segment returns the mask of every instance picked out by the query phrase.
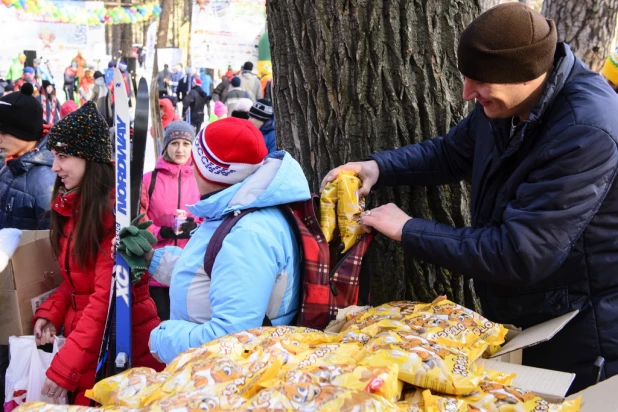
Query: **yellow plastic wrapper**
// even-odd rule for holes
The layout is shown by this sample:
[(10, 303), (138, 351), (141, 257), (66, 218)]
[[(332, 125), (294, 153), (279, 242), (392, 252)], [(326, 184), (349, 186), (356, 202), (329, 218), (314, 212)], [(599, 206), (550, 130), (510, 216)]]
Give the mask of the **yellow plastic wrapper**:
[(42, 402), (30, 402), (20, 406), (13, 411), (16, 412), (104, 412), (108, 411), (125, 412), (141, 412), (141, 410), (124, 407), (94, 407), (71, 405), (61, 405), (49, 404)]
[(291, 411), (295, 410), (304, 411), (353, 411), (390, 412), (396, 410), (396, 406), (382, 397), (361, 391), (356, 391), (333, 385), (320, 385), (311, 379), (293, 384), (284, 384), (263, 390), (243, 406), (242, 411)]
[(256, 353), (255, 355), (243, 360), (239, 360), (228, 357), (212, 357), (188, 363), (182, 368), (173, 374), (161, 385), (159, 390), (151, 394), (145, 401), (145, 405), (150, 405), (155, 401), (167, 399), (180, 392), (191, 392), (200, 390), (209, 394), (239, 395), (248, 399), (259, 390), (259, 383), (264, 380), (268, 380), (275, 377), (281, 368), (283, 361), (278, 359)]
[(148, 406), (139, 412), (192, 412), (205, 411), (214, 412), (239, 410), (247, 402), (244, 398), (238, 395), (227, 395), (212, 393), (202, 390), (197, 390), (186, 392), (179, 392), (166, 399), (154, 401)]
[(416, 313), (429, 311), (431, 308), (431, 304), (411, 301), (396, 301), (371, 308), (365, 311), (357, 312), (347, 316), (347, 323), (342, 327), (342, 332), (355, 328), (361, 330), (371, 325), (387, 318), (393, 320), (402, 320), (406, 316)]
[[(276, 327), (262, 327), (234, 333), (215, 339), (205, 344), (198, 348), (193, 348), (181, 353), (171, 362), (166, 367), (165, 372), (173, 373), (180, 369), (187, 364), (198, 360), (202, 360), (214, 356), (222, 356), (240, 360), (248, 358), (253, 351), (261, 346), (261, 342), (266, 341), (273, 341), (282, 339), (286, 336), (294, 334), (313, 334), (318, 333), (325, 335), (324, 333), (312, 328), (288, 326), (280, 326)], [(335, 341), (339, 338), (335, 337), (329, 341)]]
[(421, 392), (424, 391), (406, 383), (402, 392), (402, 401), (396, 403), (397, 409), (398, 412), (425, 412), (423, 397)]
[[(442, 393), (458, 395), (471, 393), (477, 388), (482, 378), (482, 367), (478, 367), (471, 362), (467, 354), (454, 348), (442, 346), (428, 341), (418, 337), (418, 342), (395, 342), (391, 344), (381, 344), (373, 345), (371, 340), (366, 347), (366, 356), (362, 359), (361, 364), (375, 366), (388, 366), (394, 364), (399, 365), (399, 379), (403, 381), (422, 388), (431, 389)], [(394, 334), (393, 339), (400, 338)]]
[(334, 233), (337, 226), (337, 215), (336, 211), (337, 199), (337, 180), (334, 180), (326, 185), (320, 197), (320, 226), (327, 242), (330, 242), (333, 238)]
[(349, 250), (360, 238), (365, 233), (359, 222), (360, 217), (365, 208), (365, 199), (358, 194), (359, 190), (362, 184), (361, 180), (354, 174), (350, 172), (341, 172), (336, 179), (337, 183), (337, 213), (338, 223), (341, 239), (344, 245), (343, 253)]
[(160, 387), (164, 384), (169, 375), (166, 373), (157, 373), (154, 369), (143, 367), (130, 369), (117, 375), (112, 376), (97, 383), (91, 390), (87, 390), (85, 395), (105, 407), (110, 406), (123, 406), (131, 408), (140, 408), (145, 405), (145, 401), (149, 396), (158, 391)]
[(492, 322), (475, 312), (452, 302), (444, 297), (438, 297), (432, 304), (432, 311), (435, 315), (451, 324), (458, 325), (463, 325), (466, 329), (471, 331), (478, 336), (478, 338), (484, 341), (489, 345), (503, 345), (508, 330), (501, 325)]
[(493, 370), (485, 369), (483, 375), (482, 384), (486, 382), (491, 382), (500, 384), (505, 385), (511, 385), (516, 377), (516, 373), (509, 374), (502, 372)]
[(581, 406), (581, 398), (557, 404), (550, 403), (532, 392), (512, 387), (489, 382), (484, 382), (478, 391), (466, 397), (454, 397), (433, 394), (428, 389), (422, 393), (426, 412), (467, 412), (471, 411), (506, 412), (578, 412)]
[[(342, 364), (356, 365), (358, 360), (362, 353), (363, 348), (361, 344), (356, 342), (352, 343), (333, 343), (327, 344), (309, 345), (308, 350), (294, 354), (289, 355), (286, 363), (281, 369), (279, 376), (283, 378), (288, 371), (297, 369), (303, 371), (307, 369), (323, 365)], [(271, 356), (275, 356), (271, 351)]]
[(380, 396), (390, 401), (395, 402), (400, 398), (403, 383), (398, 380), (398, 370), (396, 365), (385, 367), (374, 367), (357, 365), (339, 364), (340, 365), (331, 364), (308, 368), (305, 370), (293, 370), (288, 372), (283, 379), (277, 379), (262, 383), (263, 387), (267, 388), (279, 385), (293, 385), (310, 381), (321, 386), (332, 385), (352, 390), (365, 392)]

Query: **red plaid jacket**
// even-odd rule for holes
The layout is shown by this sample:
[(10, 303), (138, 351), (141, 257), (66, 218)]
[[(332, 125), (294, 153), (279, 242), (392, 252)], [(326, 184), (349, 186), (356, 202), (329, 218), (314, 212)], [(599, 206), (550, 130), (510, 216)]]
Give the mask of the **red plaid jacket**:
[[(303, 256), (302, 263), (303, 267), (302, 296), (296, 324), (302, 326), (323, 329), (336, 317), (338, 309), (358, 304), (360, 295), (361, 304), (368, 304), (369, 277), (366, 271), (361, 272), (363, 257), (372, 238), (369, 234), (362, 237), (358, 243), (339, 260), (331, 260), (331, 252), (319, 225), (313, 198), (306, 201), (279, 206), (296, 234), (302, 246)], [(204, 266), (205, 272), (210, 274), (216, 258), (225, 237), (242, 217), (258, 209), (247, 209), (236, 215), (230, 214), (213, 234), (205, 255)], [(269, 321), (265, 317), (265, 326)]]

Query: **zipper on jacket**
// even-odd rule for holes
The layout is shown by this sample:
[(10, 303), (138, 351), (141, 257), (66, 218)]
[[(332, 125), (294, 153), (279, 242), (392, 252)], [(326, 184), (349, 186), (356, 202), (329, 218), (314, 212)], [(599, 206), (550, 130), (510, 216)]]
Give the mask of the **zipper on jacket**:
[(69, 265), (70, 248), (71, 246), (72, 234), (68, 237), (67, 242), (67, 246), (65, 256), (65, 270), (67, 274), (67, 277), (72, 286), (74, 291), (76, 291), (75, 285), (74, 284), (72, 280), (71, 273)]
[[(178, 178), (178, 194), (177, 209), (180, 209), (181, 199), (181, 182), (182, 168), (180, 168)], [(177, 246), (177, 240), (175, 237), (174, 241), (174, 245)]]

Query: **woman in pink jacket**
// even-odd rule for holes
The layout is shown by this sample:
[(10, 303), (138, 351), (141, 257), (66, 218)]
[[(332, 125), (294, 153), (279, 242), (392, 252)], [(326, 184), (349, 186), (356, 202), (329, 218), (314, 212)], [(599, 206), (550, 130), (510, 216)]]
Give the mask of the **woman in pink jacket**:
[[(164, 146), (163, 153), (156, 165), (155, 170), (144, 175), (141, 196), (141, 204), (149, 219), (153, 221), (152, 230), (158, 241), (155, 249), (170, 245), (184, 247), (191, 236), (191, 231), (197, 227), (194, 217), (187, 211), (186, 205), (198, 202), (200, 197), (193, 171), (191, 156), (191, 149), (195, 134), (193, 127), (184, 121), (173, 121), (164, 129)], [(163, 320), (169, 320), (170, 311), (169, 294), (169, 287), (150, 278), (150, 294), (156, 304), (159, 317)], [(187, 218), (185, 223), (176, 228), (175, 218), (179, 210), (185, 211)]]

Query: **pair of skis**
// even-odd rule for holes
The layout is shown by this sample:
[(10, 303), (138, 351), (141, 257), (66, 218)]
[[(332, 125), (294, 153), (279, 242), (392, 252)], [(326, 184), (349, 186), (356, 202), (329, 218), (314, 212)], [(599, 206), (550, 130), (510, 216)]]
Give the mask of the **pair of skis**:
[[(116, 235), (124, 227), (129, 226), (131, 222), (140, 212), (140, 198), (147, 137), (149, 109), (149, 94), (146, 80), (141, 78), (137, 89), (133, 136), (130, 135), (130, 121), (128, 99), (123, 74), (115, 68), (113, 78), (115, 105), (114, 127), (115, 131), (116, 173)], [(120, 253), (116, 253), (107, 319), (95, 377), (97, 382), (107, 376), (119, 373), (132, 367), (132, 292), (131, 269)]]

